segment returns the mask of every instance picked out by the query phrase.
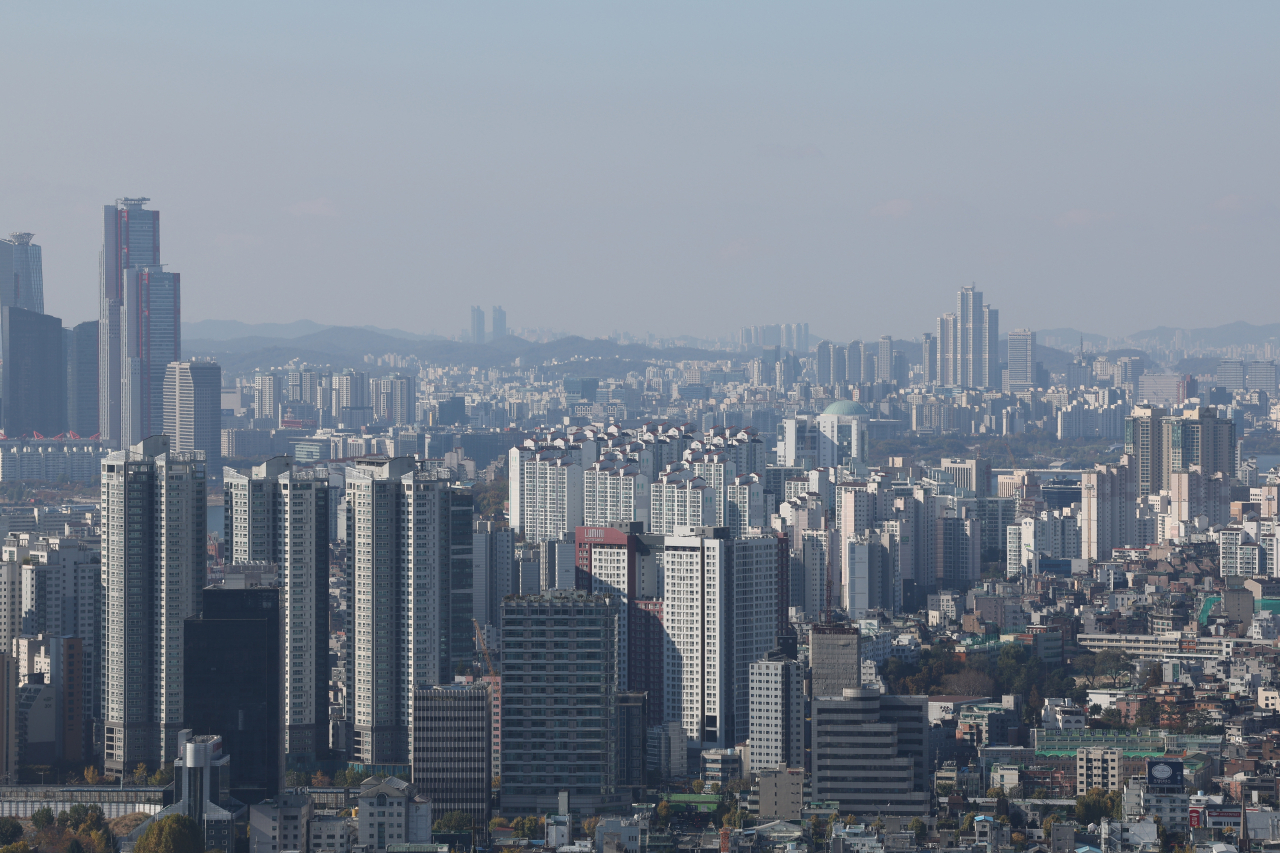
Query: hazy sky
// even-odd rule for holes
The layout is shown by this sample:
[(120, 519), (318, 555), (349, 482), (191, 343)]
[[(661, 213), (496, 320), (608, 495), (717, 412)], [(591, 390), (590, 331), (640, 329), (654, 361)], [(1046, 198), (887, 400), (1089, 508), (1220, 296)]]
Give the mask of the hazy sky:
[(1276, 290), (1280, 253), (1280, 4), (546, 3), (213, 3), (0, 3), (0, 73), (6, 96), (0, 131), (0, 232), (31, 230), (44, 248), (46, 307), (69, 323), (95, 317), (102, 206), (120, 196), (148, 195), (161, 212), (163, 260), (183, 275), (184, 318), (365, 323), (452, 334), (467, 325), (469, 304), (504, 304), (510, 323), (600, 336), (617, 329), (717, 336), (751, 323), (807, 320), (818, 335), (911, 337), (929, 329), (960, 287), (974, 281), (1001, 312), (1002, 329), (1068, 326), (1117, 335), (1159, 324), (1190, 326), (1280, 320)]

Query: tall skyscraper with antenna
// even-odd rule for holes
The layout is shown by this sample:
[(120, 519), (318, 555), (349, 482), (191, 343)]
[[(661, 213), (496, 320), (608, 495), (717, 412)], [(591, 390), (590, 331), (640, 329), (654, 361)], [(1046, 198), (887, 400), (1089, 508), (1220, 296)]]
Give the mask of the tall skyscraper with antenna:
[(161, 265), (159, 211), (143, 209), (148, 198), (123, 198), (104, 208), (104, 235), (100, 266), (99, 368), (99, 413), (101, 438), (119, 447), (126, 447), (162, 430), (164, 376), (167, 363), (181, 359), (180, 332), (180, 275), (165, 271)]

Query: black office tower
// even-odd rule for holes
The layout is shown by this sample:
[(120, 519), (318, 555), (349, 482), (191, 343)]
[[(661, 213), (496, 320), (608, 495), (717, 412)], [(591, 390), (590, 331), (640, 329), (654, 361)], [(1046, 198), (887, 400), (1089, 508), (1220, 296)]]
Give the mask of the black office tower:
[(51, 437), (64, 432), (66, 425), (66, 370), (64, 359), (62, 324), (60, 318), (6, 305), (2, 315), (3, 431), (9, 438), (38, 434)]
[(278, 590), (270, 586), (231, 590), (212, 586), (203, 592), (203, 613), (185, 620), (184, 705), (186, 725), (194, 735), (221, 735), (227, 753), (233, 756), (230, 796), (250, 805), (277, 795), (284, 769), (281, 663), (282, 629)]
[(66, 348), (67, 386), (67, 429), (83, 438), (88, 438), (100, 433), (98, 416), (99, 398), (99, 355), (98, 320), (80, 323), (71, 329), (63, 329)]

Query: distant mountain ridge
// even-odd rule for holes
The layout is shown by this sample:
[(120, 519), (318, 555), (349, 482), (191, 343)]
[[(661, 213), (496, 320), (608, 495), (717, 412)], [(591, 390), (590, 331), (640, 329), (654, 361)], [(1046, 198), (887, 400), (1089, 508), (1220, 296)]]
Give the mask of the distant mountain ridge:
[(510, 335), (487, 344), (477, 345), (441, 339), (396, 337), (395, 330), (373, 330), (361, 327), (332, 326), (289, 337), (256, 334), (227, 339), (215, 339), (184, 336), (183, 356), (214, 357), (226, 370), (238, 372), (281, 366), (295, 359), (312, 364), (340, 367), (365, 365), (364, 356), (393, 353), (439, 364), (459, 364), (484, 368), (510, 366), (519, 358), (521, 366), (535, 366), (560, 361), (556, 372), (584, 375), (613, 375), (608, 371), (625, 371), (658, 358), (667, 359), (713, 360), (726, 357), (726, 353), (683, 347), (656, 349), (640, 344), (620, 344), (607, 339), (589, 339), (573, 336), (546, 343), (535, 343)]
[(296, 339), (334, 328), (358, 328), (396, 338), (411, 340), (445, 340), (441, 336), (420, 334), (398, 329), (385, 329), (373, 326), (347, 327), (321, 324), (311, 320), (299, 320), (288, 323), (247, 323), (236, 320), (218, 320), (208, 319), (189, 323), (182, 323), (183, 338), (213, 341), (227, 341), (244, 338)]

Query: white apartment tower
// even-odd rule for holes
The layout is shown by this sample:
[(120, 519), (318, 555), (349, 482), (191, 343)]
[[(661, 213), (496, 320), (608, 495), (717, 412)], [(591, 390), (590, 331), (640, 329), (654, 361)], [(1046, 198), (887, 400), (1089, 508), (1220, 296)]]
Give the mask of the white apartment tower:
[(353, 631), (351, 635), (348, 717), (354, 724), (351, 761), (366, 765), (408, 764), (412, 755), (412, 722), (414, 690), (451, 682), (455, 665), (473, 659), (472, 595), (473, 543), (470, 494), (456, 491), (408, 458), (358, 460), (347, 475), (347, 525), (349, 574), (354, 604)]
[(185, 620), (200, 611), (206, 576), (206, 473), (203, 453), (171, 451), (168, 436), (153, 436), (128, 449), (111, 453), (101, 462), (101, 562), (104, 585), (103, 635), (104, 639), (103, 700), (105, 773), (118, 778), (140, 762), (154, 768), (176, 757), (177, 736), (183, 725), (183, 657)]
[(803, 689), (803, 668), (797, 661), (786, 658), (781, 652), (773, 650), (763, 659), (750, 665), (750, 770), (757, 773), (783, 765), (790, 767), (804, 767), (804, 735), (805, 713)]
[(327, 471), (298, 469), (286, 455), (254, 467), (249, 476), (224, 467), (226, 506), (224, 534), (229, 563), (267, 562), (276, 564), (280, 598), (280, 610), (284, 633), (282, 672), (286, 686), (281, 702), (285, 726), (285, 750), (289, 760), (310, 764), (327, 746), (328, 716), (328, 602), (330, 497)]
[(760, 660), (774, 646), (778, 630), (779, 540), (773, 535), (730, 540), (725, 529), (697, 528), (664, 538), (664, 625), (668, 638), (664, 663), (666, 718), (680, 721), (691, 744), (701, 748), (724, 748), (744, 741), (750, 735), (750, 665)]
[(587, 526), (605, 526), (613, 522), (626, 522), (639, 521), (648, 526), (650, 519), (650, 479), (640, 472), (640, 466), (617, 453), (607, 451), (601, 458), (583, 470), (583, 524)]
[(509, 486), (509, 509), (512, 527), (524, 534), (526, 542), (533, 543), (560, 538), (583, 524), (584, 479), (583, 466), (564, 450), (554, 447), (535, 450), (512, 448), (509, 457), (509, 469), (512, 473)]
[(681, 462), (670, 464), (651, 486), (650, 505), (650, 532), (659, 535), (673, 535), (677, 528), (711, 526), (716, 516), (718, 492), (692, 471), (688, 463)]

